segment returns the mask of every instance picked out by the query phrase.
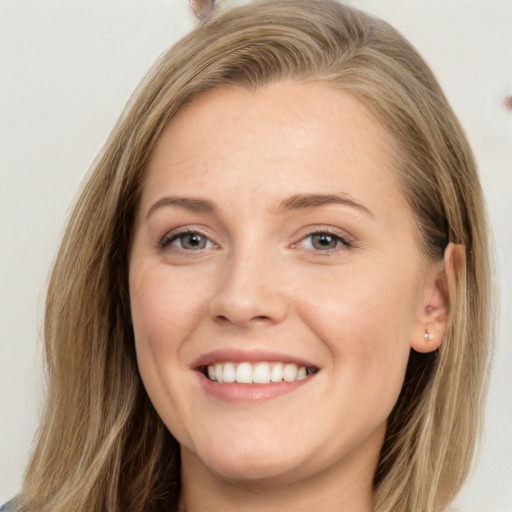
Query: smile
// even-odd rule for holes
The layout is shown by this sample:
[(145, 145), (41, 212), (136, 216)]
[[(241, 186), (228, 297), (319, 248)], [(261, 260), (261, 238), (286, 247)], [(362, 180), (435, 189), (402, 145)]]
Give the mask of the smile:
[(239, 363), (231, 362), (221, 362), (205, 366), (203, 371), (205, 376), (211, 381), (222, 383), (255, 384), (265, 384), (278, 383), (283, 381), (289, 383), (303, 380), (316, 372), (315, 368), (292, 363), (272, 362), (259, 362), (255, 363), (243, 362)]

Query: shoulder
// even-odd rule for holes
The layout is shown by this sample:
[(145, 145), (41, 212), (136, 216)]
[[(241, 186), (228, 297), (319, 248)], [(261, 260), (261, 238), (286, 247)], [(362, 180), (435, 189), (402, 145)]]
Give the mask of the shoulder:
[(6, 503), (2, 506), (0, 508), (0, 512), (16, 512), (16, 499), (13, 499)]

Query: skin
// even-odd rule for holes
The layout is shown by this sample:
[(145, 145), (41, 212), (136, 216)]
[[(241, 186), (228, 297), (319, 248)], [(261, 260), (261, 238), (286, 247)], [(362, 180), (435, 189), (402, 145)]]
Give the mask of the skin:
[[(153, 152), (141, 200), (130, 259), (130, 296), (139, 370), (148, 393), (160, 417), (182, 446), (182, 509), (189, 511), (324, 511), (367, 512), (372, 509), (372, 483), (388, 418), (400, 392), (411, 347), (424, 352), (438, 348), (443, 333), (445, 312), (442, 266), (424, 261), (413, 217), (395, 181), (397, 144), (358, 100), (322, 83), (278, 83), (256, 91), (223, 87), (204, 94), (176, 115), (164, 131)], [(231, 349), (270, 350), (302, 358), (319, 370), (300, 387), (273, 399), (235, 403), (210, 396), (203, 387), (193, 362), (210, 350)], [(289, 198), (307, 194), (339, 195), (343, 202), (312, 200), (292, 203)], [(205, 248), (189, 249), (187, 236), (178, 237), (182, 227), (199, 233)], [(161, 201), (165, 197), (206, 199), (213, 206), (208, 212), (203, 203)], [(315, 245), (310, 233), (329, 232), (330, 247)], [(427, 328), (432, 339), (424, 340)]]

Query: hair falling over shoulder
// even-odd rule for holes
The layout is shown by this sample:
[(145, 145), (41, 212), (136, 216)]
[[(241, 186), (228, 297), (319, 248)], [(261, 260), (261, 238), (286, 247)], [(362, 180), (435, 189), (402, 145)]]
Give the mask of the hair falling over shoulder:
[(437, 355), (411, 353), (403, 390), (392, 413), (374, 484), (375, 512), (443, 512), (466, 479), (480, 432), (493, 336), (493, 274), (486, 211), (473, 157), (463, 131), (432, 73), (413, 47), (388, 24), (353, 8), (328, 0), (274, 0), (254, 2), (227, 10), (212, 20), (199, 25), (158, 61), (132, 98), (83, 186), (68, 224), (52, 273), (47, 295), (44, 334), (47, 375), (46, 405), (20, 499), (21, 510), (28, 512), (152, 512), (177, 509), (180, 487), (180, 448), (158, 417), (145, 392), (137, 368), (128, 296), (128, 260), (135, 217), (149, 155), (162, 130), (181, 108), (202, 92), (225, 85), (257, 89), (276, 81), (322, 81), (350, 93), (365, 103), (396, 139), (401, 150), (398, 178), (416, 220), (426, 259), (441, 259), (447, 242), (465, 245), (465, 259), (456, 263), (456, 282), (452, 283), (449, 328)]

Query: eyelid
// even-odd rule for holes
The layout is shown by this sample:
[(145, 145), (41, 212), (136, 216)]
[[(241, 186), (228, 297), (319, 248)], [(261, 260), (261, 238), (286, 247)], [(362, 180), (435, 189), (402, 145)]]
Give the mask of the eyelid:
[[(213, 248), (217, 248), (218, 244), (212, 240), (212, 237), (204, 230), (199, 227), (195, 226), (180, 226), (169, 231), (164, 234), (157, 243), (157, 247), (160, 249), (164, 249), (169, 246), (172, 242), (180, 237), (189, 234), (196, 234), (207, 239), (214, 247)], [(206, 250), (211, 248), (207, 248), (194, 251), (190, 251), (179, 248), (175, 248), (184, 252), (198, 252)]]
[(355, 243), (354, 238), (345, 231), (340, 229), (327, 226), (315, 226), (302, 235), (299, 241), (293, 244), (291, 248), (296, 248), (301, 244), (305, 242), (305, 240), (312, 236), (324, 234), (330, 236), (339, 240), (341, 247), (337, 247), (332, 249), (327, 249), (323, 250), (319, 249), (305, 249), (307, 250), (320, 255), (331, 255), (348, 250), (354, 247)]
[[(311, 226), (305, 233), (301, 234), (297, 242), (293, 243), (291, 246), (292, 249), (297, 249), (306, 239), (315, 235), (325, 234), (337, 239), (342, 246), (331, 249), (316, 249), (312, 248), (307, 250), (314, 253), (327, 255), (345, 251), (355, 246), (355, 241), (353, 237), (344, 230), (330, 226), (320, 226)], [(206, 229), (199, 226), (181, 226), (172, 229), (165, 233), (158, 241), (157, 246), (160, 249), (164, 249), (169, 246), (172, 242), (181, 236), (189, 234), (196, 234), (207, 239), (213, 246), (208, 248), (200, 249), (193, 251), (176, 247), (176, 250), (180, 250), (184, 252), (200, 252), (214, 248), (219, 248), (219, 244), (216, 243)]]

